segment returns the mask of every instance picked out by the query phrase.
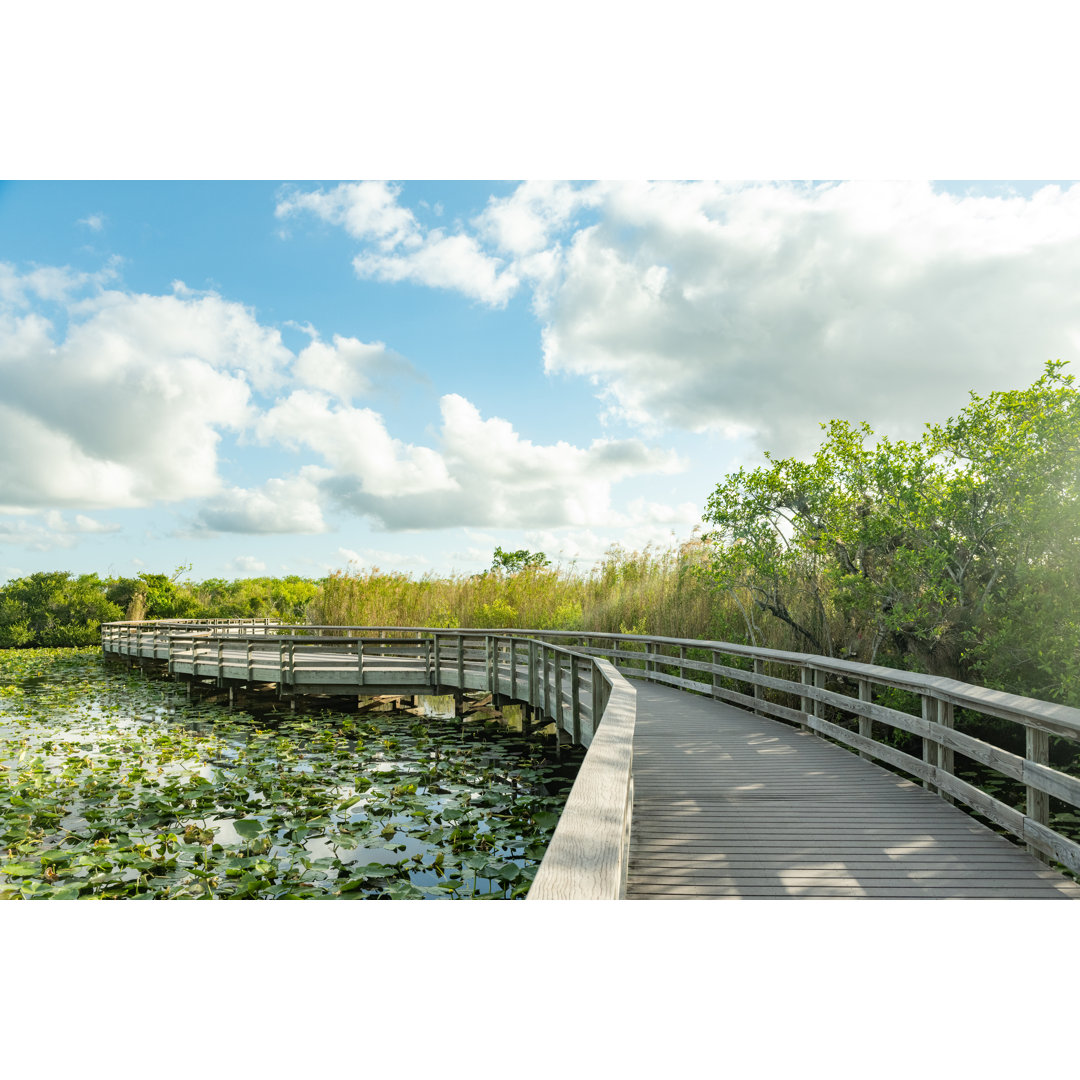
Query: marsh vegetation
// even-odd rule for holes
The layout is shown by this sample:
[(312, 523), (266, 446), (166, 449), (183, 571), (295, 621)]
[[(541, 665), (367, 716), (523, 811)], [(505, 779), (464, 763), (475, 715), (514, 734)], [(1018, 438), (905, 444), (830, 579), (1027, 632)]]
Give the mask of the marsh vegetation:
[(190, 700), (174, 685), (103, 661), (100, 649), (0, 650), (0, 898), (294, 898), (351, 899), (520, 898), (526, 894), (570, 788), (580, 753), (555, 753), (554, 740), (520, 739), (493, 723), (426, 720), (405, 712), (288, 712), (271, 705), (247, 712)]

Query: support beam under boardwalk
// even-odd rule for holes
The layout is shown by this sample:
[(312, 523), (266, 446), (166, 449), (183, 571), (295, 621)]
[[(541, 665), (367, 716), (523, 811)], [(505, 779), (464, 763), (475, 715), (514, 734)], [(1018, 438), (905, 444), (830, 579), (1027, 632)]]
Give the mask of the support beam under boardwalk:
[(700, 696), (635, 680), (639, 706), (634, 741), (634, 794), (627, 899), (818, 898), (1080, 898), (1080, 887), (934, 794), (812, 734)]

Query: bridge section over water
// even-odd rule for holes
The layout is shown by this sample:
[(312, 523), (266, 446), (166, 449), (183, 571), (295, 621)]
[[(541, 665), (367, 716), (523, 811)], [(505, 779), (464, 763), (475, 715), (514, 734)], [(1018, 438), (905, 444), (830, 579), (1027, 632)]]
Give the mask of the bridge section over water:
[[(109, 624), (102, 629), (106, 653), (166, 663), (172, 676), (227, 685), (274, 683), (283, 697), (310, 694), (442, 693), (473, 688), (529, 706), (538, 722), (550, 722), (589, 750), (528, 898), (1080, 898), (1080, 886), (1047, 864), (1050, 860), (1080, 873), (1080, 845), (1050, 827), (1052, 805), (1080, 809), (1080, 779), (1050, 765), (1050, 739), (1080, 741), (1080, 711), (945, 680), (825, 658), (716, 643), (622, 635), (384, 628), (284, 627), (249, 621)], [(958, 730), (956, 712), (962, 709), (1007, 720), (1026, 734), (1023, 757)], [(956, 774), (956, 754), (1016, 783), (1021, 806), (997, 797)], [(919, 716), (875, 702), (875, 690), (905, 689), (921, 703)], [(921, 738), (922, 758), (902, 752), (886, 740), (893, 729)], [(967, 806), (1023, 843), (1019, 846), (954, 804)]]

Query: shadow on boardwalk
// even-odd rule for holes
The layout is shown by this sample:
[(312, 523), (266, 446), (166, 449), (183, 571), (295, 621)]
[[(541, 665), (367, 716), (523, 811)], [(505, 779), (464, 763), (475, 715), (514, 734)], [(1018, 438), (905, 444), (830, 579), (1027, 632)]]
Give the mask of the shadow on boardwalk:
[(703, 697), (635, 680), (639, 712), (634, 740), (634, 804), (627, 899), (808, 898), (1080, 898), (1080, 887), (929, 791), (816, 736)]

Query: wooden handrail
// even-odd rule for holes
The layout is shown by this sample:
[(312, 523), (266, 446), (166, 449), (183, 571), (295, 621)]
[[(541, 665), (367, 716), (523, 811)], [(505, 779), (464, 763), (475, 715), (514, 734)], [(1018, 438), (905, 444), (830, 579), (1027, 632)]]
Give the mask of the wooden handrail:
[[(295, 644), (327, 649), (353, 642), (371, 661), (408, 641), (387, 634), (417, 635), (417, 649), (426, 641), (425, 660), (436, 681), (464, 685), (467, 645), (476, 647), (475, 659), (494, 690), (538, 706), (591, 749), (604, 726), (585, 714), (598, 707), (604, 723), (626, 710), (626, 691), (613, 692), (629, 676), (704, 694), (807, 729), (911, 775), (951, 802), (955, 799), (1004, 828), (1041, 857), (1057, 861), (1080, 874), (1080, 844), (1049, 828), (1049, 799), (1053, 797), (1080, 811), (1080, 779), (1050, 766), (1049, 735), (1080, 742), (1080, 709), (938, 677), (834, 658), (713, 641), (606, 632), (471, 628), (316, 626), (258, 622), (260, 632), (242, 633), (247, 622), (170, 621), (156, 623), (103, 623), (103, 640), (128, 642), (154, 625), (154, 656), (162, 634), (188, 640), (213, 638), (219, 632), (236, 644), (265, 641), (269, 633), (289, 647), (296, 664)], [(1013, 754), (954, 728), (954, 712), (957, 707), (1019, 725), (1025, 732), (1025, 755)], [(957, 752), (1026, 787), (1024, 812), (955, 775), (953, 758)], [(872, 737), (875, 722), (897, 728), (922, 740), (921, 759)], [(904, 690), (917, 695), (921, 704), (919, 716), (873, 701), (875, 687)], [(621, 758), (609, 745), (615, 734), (600, 740), (597, 761), (606, 760), (611, 768), (622, 769)], [(591, 797), (582, 796), (573, 805), (584, 802), (583, 820), (596, 811)], [(724, 657), (752, 662), (752, 671), (721, 662)], [(612, 715), (597, 699), (602, 693), (616, 703)], [(321, 636), (327, 630), (365, 634), (337, 637)], [(692, 649), (711, 657), (707, 661), (686, 655)], [(858, 732), (850, 730), (836, 719), (858, 723)], [(582, 791), (593, 789), (592, 766)], [(513, 648), (514, 666), (500, 658)], [(578, 850), (582, 841), (575, 838), (566, 851)], [(632, 787), (632, 770), (627, 763), (626, 783)], [(578, 661), (591, 661), (586, 676)], [(520, 656), (527, 641), (528, 657)]]

